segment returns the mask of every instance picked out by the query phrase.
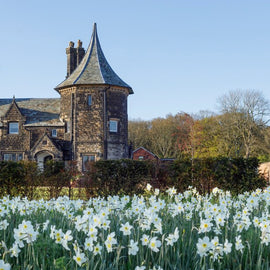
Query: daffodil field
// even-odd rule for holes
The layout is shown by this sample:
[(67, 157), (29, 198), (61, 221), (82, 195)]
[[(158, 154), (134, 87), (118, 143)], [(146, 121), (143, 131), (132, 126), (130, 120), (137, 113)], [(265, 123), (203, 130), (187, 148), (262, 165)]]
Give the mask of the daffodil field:
[(164, 194), (148, 185), (144, 196), (110, 196), (106, 198), (92, 198), (88, 201), (78, 200), (70, 200), (67, 196), (47, 201), (43, 200), (30, 200), (18, 197), (14, 198), (4, 197), (0, 199), (0, 269), (130, 269), (134, 270), (175, 269), (270, 269), (270, 187), (264, 190), (258, 189), (252, 192), (235, 196), (216, 188), (210, 194), (203, 196), (191, 187), (182, 194), (178, 194), (175, 189), (171, 188)]

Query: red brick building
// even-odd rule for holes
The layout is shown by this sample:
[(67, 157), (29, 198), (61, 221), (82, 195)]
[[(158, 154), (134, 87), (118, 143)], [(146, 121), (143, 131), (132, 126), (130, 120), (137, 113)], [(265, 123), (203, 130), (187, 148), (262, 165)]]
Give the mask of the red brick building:
[(137, 149), (133, 151), (132, 155), (132, 159), (135, 160), (150, 160), (158, 162), (159, 160), (158, 156), (157, 156), (153, 153), (143, 147), (141, 147), (137, 148)]

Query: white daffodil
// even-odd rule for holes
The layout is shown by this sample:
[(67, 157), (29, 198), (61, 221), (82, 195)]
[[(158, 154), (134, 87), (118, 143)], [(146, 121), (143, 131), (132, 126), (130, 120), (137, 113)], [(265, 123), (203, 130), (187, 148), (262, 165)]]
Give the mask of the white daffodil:
[(174, 243), (177, 242), (177, 241), (179, 237), (179, 231), (177, 227), (176, 228), (173, 234), (169, 234), (169, 235), (165, 240), (167, 243), (167, 245), (173, 246)]
[(138, 243), (139, 242), (134, 242), (133, 238), (132, 241), (131, 239), (129, 244), (128, 248), (129, 246), (128, 253), (130, 255), (136, 255), (139, 250)]
[(117, 241), (115, 237), (115, 232), (112, 232), (112, 233), (108, 235), (106, 240), (105, 243), (106, 248), (109, 253), (112, 252), (113, 248), (113, 245), (118, 243), (117, 242)]
[(223, 250), (225, 254), (229, 254), (231, 251), (232, 243), (229, 243), (227, 239), (226, 239), (224, 243)]
[(147, 268), (144, 266), (137, 266), (136, 265), (135, 270), (145, 270)]
[(236, 237), (235, 240), (235, 246), (236, 250), (240, 250), (242, 253), (242, 251), (244, 247), (242, 243), (241, 236), (240, 235)]
[(206, 219), (202, 219), (204, 220), (201, 220), (199, 231), (199, 233), (203, 233), (211, 231), (211, 228), (213, 225), (210, 220)]
[(8, 263), (6, 263), (2, 260), (0, 260), (0, 270), (10, 270), (11, 269), (11, 265)]
[(73, 240), (73, 236), (71, 234), (71, 230), (68, 230), (64, 235), (63, 233), (63, 238), (65, 241), (69, 241)]
[(159, 251), (159, 247), (161, 246), (161, 241), (156, 239), (158, 238), (156, 237), (154, 237), (150, 239), (149, 242), (148, 246), (152, 251), (157, 252)]
[(102, 246), (98, 244), (96, 244), (93, 249), (93, 251), (94, 255), (101, 254), (102, 248)]
[(94, 246), (94, 242), (93, 242), (92, 238), (88, 237), (90, 238), (86, 238), (84, 244), (84, 249), (86, 250), (93, 251)]
[(111, 232), (113, 233), (110, 233), (107, 237), (106, 241), (112, 243), (113, 244), (117, 244), (117, 241), (115, 237), (115, 232)]
[(145, 246), (149, 244), (149, 239), (150, 237), (148, 235), (144, 234), (143, 235), (140, 240), (141, 240), (143, 246)]
[(131, 229), (133, 229), (133, 227), (128, 223), (130, 222), (126, 222), (126, 223), (121, 225), (120, 231), (124, 232), (123, 233), (123, 235), (130, 235), (131, 233)]
[(207, 255), (207, 253), (213, 246), (213, 245), (210, 240), (209, 237), (205, 236), (205, 237), (201, 239), (200, 237), (197, 244), (196, 243), (197, 248), (197, 252), (201, 257)]
[(10, 251), (10, 256), (12, 257), (16, 257), (17, 258), (21, 250), (20, 249), (17, 243), (15, 242), (12, 247), (9, 251)]
[(0, 222), (0, 230), (6, 230), (9, 224), (6, 219), (1, 221)]
[(151, 190), (152, 186), (148, 183), (146, 186), (146, 190), (149, 191)]
[(79, 266), (83, 266), (81, 265), (86, 262), (86, 259), (85, 254), (79, 251), (78, 250), (75, 254), (75, 256), (73, 256), (73, 258)]

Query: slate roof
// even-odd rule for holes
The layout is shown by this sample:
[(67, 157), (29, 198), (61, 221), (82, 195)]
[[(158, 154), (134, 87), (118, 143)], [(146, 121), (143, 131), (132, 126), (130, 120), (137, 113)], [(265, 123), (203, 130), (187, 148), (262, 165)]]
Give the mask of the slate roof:
[(102, 51), (98, 37), (96, 24), (94, 24), (93, 32), (90, 43), (84, 57), (79, 65), (68, 78), (58, 85), (55, 89), (56, 90), (60, 89), (64, 87), (75, 85), (94, 84), (103, 84), (119, 86), (128, 88), (130, 94), (134, 94), (132, 88), (122, 80), (117, 75), (110, 66), (105, 57)]
[[(26, 121), (25, 126), (62, 126), (65, 124), (59, 119), (60, 111), (60, 98), (19, 98), (15, 100), (22, 114), (26, 117)], [(0, 118), (4, 117), (10, 106), (13, 100), (14, 99), (0, 99)]]

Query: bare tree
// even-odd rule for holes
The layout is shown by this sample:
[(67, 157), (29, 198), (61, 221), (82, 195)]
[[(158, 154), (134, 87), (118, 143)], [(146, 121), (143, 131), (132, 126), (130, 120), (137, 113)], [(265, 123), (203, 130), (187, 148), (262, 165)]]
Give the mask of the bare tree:
[(128, 131), (128, 135), (129, 141), (133, 144), (133, 148), (135, 149), (139, 147), (144, 147), (148, 149), (150, 148), (151, 141), (150, 138), (149, 131), (151, 127), (151, 121), (135, 120), (131, 120), (133, 121), (129, 121)]
[(266, 127), (270, 113), (270, 108), (269, 101), (264, 98), (262, 92), (255, 90), (235, 90), (229, 92), (218, 99), (218, 103), (220, 107), (220, 112), (222, 113), (223, 117), (220, 123), (223, 129), (223, 133), (231, 140), (230, 144), (234, 145), (236, 150), (241, 152), (241, 147), (243, 150), (243, 155), (247, 158), (254, 153), (259, 140), (262, 140), (264, 136), (263, 133)]
[(152, 120), (151, 125), (150, 133), (151, 143), (151, 151), (157, 155), (161, 158), (168, 158), (175, 157), (176, 153), (176, 140), (174, 135), (176, 131), (177, 123), (177, 122), (174, 116), (170, 115), (168, 115), (165, 119), (163, 118), (157, 118)]

